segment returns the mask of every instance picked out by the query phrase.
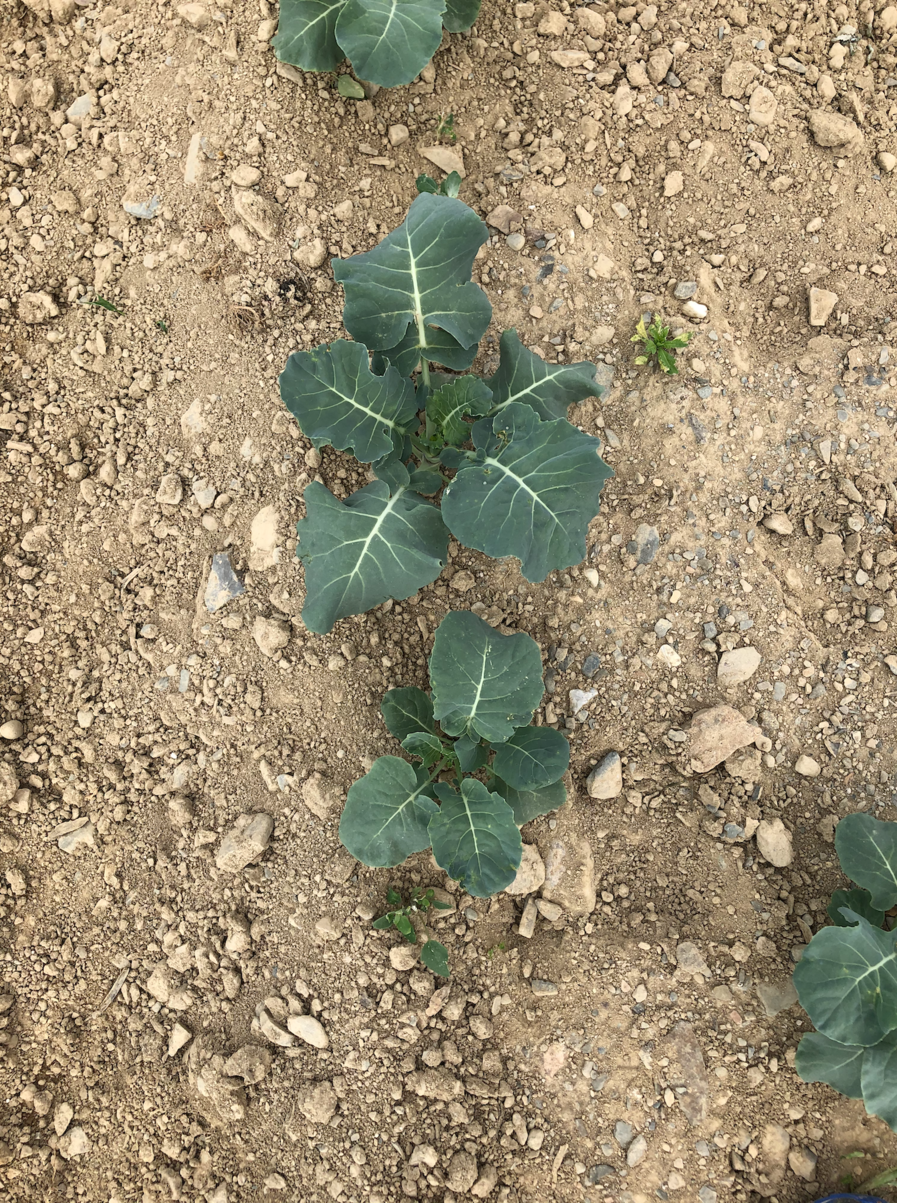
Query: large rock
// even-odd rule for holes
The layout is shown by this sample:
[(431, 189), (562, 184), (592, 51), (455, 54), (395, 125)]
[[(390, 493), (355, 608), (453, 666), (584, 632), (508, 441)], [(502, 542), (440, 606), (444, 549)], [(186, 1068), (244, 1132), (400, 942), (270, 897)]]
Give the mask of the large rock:
[(759, 729), (748, 722), (740, 712), (729, 706), (720, 705), (697, 712), (693, 717), (688, 734), (688, 748), (692, 770), (697, 773), (709, 772), (735, 752), (754, 743), (760, 733)]
[(267, 242), (274, 242), (282, 215), (279, 206), (274, 202), (255, 192), (234, 186), (232, 190), (232, 197), (235, 213), (247, 226)]
[(533, 845), (523, 844), (522, 859), (516, 876), (510, 885), (505, 888), (504, 893), (516, 896), (528, 895), (534, 893), (545, 882), (546, 872), (545, 865), (537, 848)]
[(758, 668), (762, 658), (758, 650), (751, 646), (745, 646), (723, 653), (718, 664), (717, 673), (718, 682), (722, 688), (731, 688), (743, 683), (752, 677)]
[(824, 110), (811, 113), (809, 120), (810, 130), (817, 144), (822, 147), (842, 150), (848, 156), (855, 154), (864, 144), (864, 136), (854, 121), (840, 114)]
[(545, 862), (546, 877), (541, 897), (559, 904), (572, 916), (583, 916), (592, 912), (596, 902), (596, 890), (593, 854), (588, 840), (570, 833), (552, 841)]
[(620, 756), (615, 750), (607, 754), (592, 771), (587, 778), (586, 786), (589, 797), (598, 800), (607, 800), (615, 798), (622, 792), (623, 787), (622, 764)]
[(761, 856), (770, 864), (779, 868), (787, 867), (793, 859), (792, 837), (790, 832), (786, 829), (781, 819), (777, 818), (772, 820), (762, 820), (757, 829), (756, 836), (757, 846)]
[(224, 835), (216, 857), (216, 867), (222, 871), (236, 873), (261, 857), (267, 848), (273, 830), (274, 820), (272, 816), (264, 812), (239, 816), (234, 827)]

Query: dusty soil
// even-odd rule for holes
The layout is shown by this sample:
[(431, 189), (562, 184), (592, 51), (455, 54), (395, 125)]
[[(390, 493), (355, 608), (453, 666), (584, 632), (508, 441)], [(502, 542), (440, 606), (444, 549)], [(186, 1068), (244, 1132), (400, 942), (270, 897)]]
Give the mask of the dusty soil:
[[(814, 1200), (852, 1168), (861, 1178), (897, 1160), (896, 1137), (854, 1103), (796, 1079), (792, 1055), (806, 1021), (786, 990), (791, 969), (840, 881), (831, 837), (838, 818), (859, 807), (895, 819), (895, 696), (895, 368), (897, 11), (882, 4), (528, 4), (486, 2), (474, 31), (449, 38), (419, 83), (360, 103), (340, 100), (330, 79), (278, 68), (266, 44), (277, 12), (266, 2), (190, 5), (4, 0), (1, 13), (0, 280), (0, 723), (12, 722), (0, 752), (0, 1110), (0, 1171), (7, 1200), (155, 1201), (489, 1199), (511, 1202)], [(475, 269), (496, 310), (478, 366), (491, 371), (500, 331), (511, 326), (549, 361), (593, 359), (611, 390), (570, 417), (604, 439), (614, 471), (583, 565), (532, 586), (509, 564), (455, 548), (444, 579), (411, 599), (341, 623), (325, 638), (305, 631), (293, 525), (312, 477), (344, 496), (367, 476), (347, 455), (315, 452), (279, 402), (276, 377), (289, 352), (339, 335), (342, 301), (328, 259), (367, 249), (403, 219), (428, 146), (463, 155), (465, 200), (484, 216), (508, 205)], [(573, 754), (568, 806), (523, 832), (549, 863), (569, 868), (530, 939), (517, 932), (525, 898), (465, 899), (435, 925), (455, 965), (448, 993), (370, 926), (390, 884), (447, 886), (424, 855), (393, 873), (368, 871), (341, 851), (336, 830), (345, 789), (390, 742), (377, 708), (388, 685), (422, 683), (433, 630), (448, 609), (467, 607), (540, 642), (549, 692), (538, 718), (568, 730)], [(688, 733), (694, 713), (725, 702), (761, 728), (760, 745), (701, 775), (690, 768)], [(640, 312), (657, 309), (697, 333), (674, 380), (635, 367), (629, 339)], [(271, 815), (274, 830), (257, 864), (219, 856), (240, 815)], [(226, 552), (246, 591), (213, 613), (204, 602), (212, 554)], [(609, 749), (623, 757), (623, 788), (613, 799), (590, 799), (584, 779)], [(717, 675), (720, 653), (749, 644), (763, 657), (751, 678), (730, 686)], [(779, 818), (793, 838), (781, 869), (763, 859), (750, 833)], [(287, 1016), (317, 1018), (330, 1043), (319, 1049), (286, 1030)], [(261, 654), (258, 618), (289, 622), (287, 646)], [(809, 288), (837, 293), (824, 327), (809, 326)], [(681, 317), (681, 284), (692, 283), (707, 319)], [(246, 203), (236, 171), (268, 204)], [(817, 777), (795, 772), (800, 755), (817, 762)], [(451, 113), (457, 142), (436, 132)]]

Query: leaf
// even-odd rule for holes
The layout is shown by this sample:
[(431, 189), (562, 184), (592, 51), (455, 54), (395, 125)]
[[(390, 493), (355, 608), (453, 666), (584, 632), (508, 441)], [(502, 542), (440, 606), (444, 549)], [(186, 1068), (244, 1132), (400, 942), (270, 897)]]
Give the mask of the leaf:
[(341, 74), (337, 81), (337, 90), (340, 95), (346, 98), (361, 100), (365, 99), (365, 93), (363, 88), (360, 83), (351, 76), (347, 74)]
[(504, 742), (512, 735), (515, 728), (529, 723), (543, 693), (542, 667), (538, 644), (522, 631), (509, 636), (498, 634), (481, 618), (469, 611), (456, 611), (448, 613), (436, 631), (430, 662), (430, 675), (435, 717), (449, 736), (472, 734), (494, 743)]
[(841, 866), (847, 876), (872, 895), (872, 906), (885, 912), (897, 903), (897, 822), (881, 821), (864, 812), (847, 815), (838, 825), (835, 832), (835, 845)]
[(430, 353), (433, 325), (448, 333), (458, 347), (469, 348), (479, 341), (491, 318), (491, 305), (482, 290), (470, 280), (474, 256), (488, 237), (486, 227), (473, 211), (458, 200), (423, 193), (414, 200), (404, 223), (369, 252), (333, 262), (334, 277), (346, 288), (344, 323), (354, 339), (375, 350), (393, 348), (405, 340), (409, 325), (414, 323), (418, 357), (425, 355), (451, 366), (446, 360)]
[(489, 755), (489, 748), (478, 740), (463, 735), (454, 743), (454, 753), (458, 757), (459, 767), (462, 773), (475, 773), (487, 763)]
[[(455, 371), (463, 371), (470, 367), (475, 357), (477, 349), (477, 343), (468, 348), (463, 347), (449, 334), (434, 327), (428, 327), (426, 355), (429, 362), (437, 362)], [(413, 321), (408, 327), (404, 337), (396, 346), (385, 350), (381, 353), (383, 360), (392, 364), (402, 376), (409, 375), (416, 370), (421, 361), (421, 351), (417, 326)]]
[(373, 471), (377, 479), (383, 481), (388, 485), (391, 493), (403, 488), (409, 488), (411, 484), (411, 473), (408, 467), (396, 455), (392, 454), (371, 464)]
[(399, 488), (391, 494), (387, 483), (377, 480), (340, 502), (319, 482), (311, 482), (303, 492), (308, 516), (296, 524), (300, 542), (296, 552), (306, 565), (306, 601), (301, 614), (307, 628), (316, 633), (327, 633), (340, 618), (367, 611), (390, 598), (404, 599), (439, 576), (447, 555), (448, 535), (438, 509), (413, 492)]
[(416, 933), (408, 916), (401, 912), (394, 917), (393, 924), (394, 928), (404, 937), (406, 941), (412, 944), (416, 944), (417, 940)]
[(446, 11), (443, 17), (444, 27), (451, 32), (460, 32), (469, 29), (477, 19), (481, 5), (481, 0), (446, 0)]
[(281, 398), (297, 419), (304, 434), (326, 446), (325, 441), (340, 450), (350, 450), (361, 462), (372, 462), (400, 449), (407, 428), (416, 424), (417, 404), (412, 383), (391, 366), (379, 377), (371, 372), (367, 349), (359, 343), (339, 339), (329, 346), (323, 345), (310, 352), (294, 352), (289, 357), (279, 379)]
[(435, 179), (425, 173), (421, 173), (417, 178), (415, 183), (418, 193), (439, 194), (440, 186)]
[(867, 890), (853, 889), (855, 890), (837, 890), (833, 892), (827, 912), (834, 924), (841, 927), (849, 927), (854, 926), (855, 920), (846, 918), (842, 913), (842, 909), (846, 908), (868, 920), (873, 926), (881, 928), (884, 924), (884, 912), (873, 907), (871, 903), (871, 898)]
[(391, 928), (393, 925), (393, 914), (387, 914), (374, 920), (372, 924), (373, 928), (380, 930), (385, 930)]
[(562, 780), (540, 789), (515, 789), (499, 778), (494, 778), (490, 788), (504, 798), (513, 811), (516, 824), (520, 827), (540, 816), (560, 808), (566, 800), (566, 789)]
[(634, 342), (642, 340), (647, 340), (648, 336), (645, 326), (644, 315), (639, 320), (636, 327), (636, 335), (630, 340)]
[(493, 393), (482, 380), (470, 375), (465, 375), (441, 387), (429, 396), (426, 407), (427, 416), (442, 429), (446, 443), (459, 446), (471, 438), (471, 426), (462, 419), (466, 416), (480, 417), (488, 413), (493, 403)]
[(865, 1050), (862, 1067), (862, 1093), (866, 1110), (884, 1120), (893, 1131), (897, 1132), (897, 1033), (893, 1032), (880, 1043)]
[(422, 947), (420, 958), (422, 962), (431, 972), (443, 977), (450, 977), (450, 972), (448, 962), (448, 951), (442, 943), (433, 939), (428, 939)]
[(408, 856), (429, 847), (428, 823), (438, 808), (431, 798), (432, 785), (427, 770), (394, 756), (383, 756), (376, 760), (368, 773), (350, 786), (339, 827), (339, 837), (346, 849), (358, 860), (371, 867), (391, 867), (401, 864)]
[(591, 396), (601, 396), (605, 390), (595, 382), (595, 365), (587, 362), (571, 364), (548, 364), (523, 346), (515, 329), (502, 333), (500, 344), (500, 361), (498, 370), (488, 382), (494, 396), (496, 413), (511, 404), (519, 402), (528, 404), (544, 419), (565, 418), (570, 404), (582, 401)]
[(436, 469), (422, 468), (414, 471), (411, 476), (410, 481), (411, 488), (416, 492), (425, 495), (433, 495), (441, 489), (445, 483), (444, 479)]
[(495, 774), (514, 789), (534, 790), (546, 787), (559, 780), (567, 770), (570, 757), (570, 744), (560, 731), (550, 727), (534, 727), (530, 726), (516, 731), (509, 740), (497, 747), (492, 767)]
[(897, 935), (874, 928), (862, 916), (857, 916), (857, 926), (825, 928), (813, 937), (794, 973), (794, 982), (801, 1003), (817, 1029), (839, 1043), (869, 1046), (877, 1043), (897, 1025)]
[(580, 563), (585, 557), (588, 524), (599, 512), (599, 493), (612, 471), (598, 455), (599, 441), (570, 425), (565, 419), (542, 422), (528, 405), (517, 404), (509, 406), (492, 420), (492, 433), (484, 420), (473, 429), (473, 441), (479, 453), (476, 461), (463, 463), (442, 497), (442, 519), (460, 542), (496, 558), (516, 556), (527, 581), (543, 581), (549, 572)]
[(422, 760), (425, 766), (430, 767), (435, 764), (445, 756), (445, 750), (441, 741), (437, 735), (424, 732), (417, 732), (407, 736), (402, 742), (402, 746), (409, 754)]
[(409, 735), (420, 732), (436, 734), (433, 707), (430, 697), (423, 691), (415, 687), (403, 687), (387, 691), (382, 700), (380, 709), (388, 729), (393, 736), (401, 742)]
[(336, 23), (347, 0), (281, 0), (277, 33), (272, 40), (272, 46), (278, 59), (309, 71), (331, 71), (346, 57), (336, 40)]
[(502, 890), (514, 879), (522, 857), (522, 841), (511, 810), (500, 796), (489, 791), (483, 783), (474, 778), (464, 778), (460, 794), (445, 784), (436, 785), (435, 791), (440, 801), (439, 811), (430, 819), (429, 830), (433, 854), (438, 865), (474, 897), (488, 897)]
[(386, 894), (387, 903), (394, 907), (401, 907), (403, 902), (401, 893), (392, 887), (388, 887)]
[(670, 353), (662, 348), (658, 348), (657, 352), (658, 360), (662, 369), (669, 374), (678, 374), (678, 369), (674, 359)]
[[(462, 184), (462, 176), (456, 171), (451, 171), (442, 182), (439, 189), (440, 194), (453, 198), (458, 197)], [(453, 135), (452, 142), (455, 140)]]
[(820, 1033), (808, 1033), (799, 1042), (795, 1060), (795, 1068), (800, 1078), (805, 1082), (823, 1082), (850, 1098), (857, 1099), (863, 1097), (861, 1075), (864, 1057), (868, 1050), (859, 1046), (839, 1044)]
[(336, 37), (358, 76), (382, 87), (396, 87), (411, 83), (432, 58), (442, 40), (442, 16), (445, 10), (444, 0), (347, 0), (336, 23)]

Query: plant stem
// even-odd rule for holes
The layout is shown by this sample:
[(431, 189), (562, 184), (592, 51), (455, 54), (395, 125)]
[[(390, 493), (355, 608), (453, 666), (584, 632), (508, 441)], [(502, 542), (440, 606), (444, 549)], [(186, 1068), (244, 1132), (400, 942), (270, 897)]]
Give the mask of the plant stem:
[[(426, 358), (421, 358), (421, 379), (429, 394), (431, 384), (430, 377), (429, 363)], [(434, 432), (434, 426), (429, 413), (425, 410), (426, 436), (428, 441), (431, 440)]]

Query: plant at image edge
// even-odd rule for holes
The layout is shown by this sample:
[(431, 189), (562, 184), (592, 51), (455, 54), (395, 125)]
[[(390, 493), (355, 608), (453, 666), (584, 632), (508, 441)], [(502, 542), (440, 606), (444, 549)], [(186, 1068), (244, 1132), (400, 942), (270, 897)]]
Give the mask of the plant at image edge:
[[(380, 930), (395, 929), (409, 944), (418, 945), (418, 934), (412, 922), (412, 915), (421, 914), (425, 917), (430, 909), (443, 910), (451, 909), (451, 904), (435, 899), (433, 888), (425, 890), (417, 886), (406, 906), (401, 893), (393, 888), (387, 889), (387, 902), (393, 909), (374, 921), (373, 928)], [(428, 934), (421, 951), (421, 962), (438, 976), (449, 977), (448, 952), (442, 943), (434, 939)]]
[(357, 77), (388, 89), (410, 83), (429, 62), (440, 45), (444, 28), (452, 33), (470, 29), (478, 16), (481, 0), (281, 0), (277, 33), (271, 42), (278, 59), (305, 70), (321, 72), (333, 71), (342, 60), (348, 58)]
[(667, 374), (678, 374), (678, 368), (675, 361), (675, 351), (687, 347), (693, 336), (691, 332), (671, 339), (671, 329), (655, 317), (647, 328), (643, 316), (637, 324), (636, 333), (630, 340), (635, 343), (640, 341), (643, 345), (643, 354), (636, 357), (635, 363), (641, 365), (646, 364), (655, 358), (662, 371)]
[[(501, 335), (499, 367), (488, 381), (471, 374), (455, 376), (430, 371), (431, 362), (461, 373), (470, 367), (493, 312), (487, 297), (471, 279), (473, 260), (488, 236), (484, 224), (469, 207), (452, 197), (423, 193), (412, 202), (406, 221), (369, 252), (333, 261), (334, 276), (345, 288), (344, 322), (353, 339), (291, 354), (279, 379), (282, 399), (316, 447), (330, 445), (372, 464), (375, 480), (341, 502), (318, 481), (305, 487), (306, 518), (297, 523), (299, 556), (306, 568), (306, 601), (301, 615), (308, 630), (326, 634), (340, 618), (370, 610), (388, 599), (404, 599), (436, 579), (445, 563), (450, 532), (463, 544), (497, 558), (517, 556), (525, 579), (536, 582), (585, 558), (587, 526), (599, 511), (599, 494), (611, 471), (598, 454), (599, 440), (575, 428), (565, 419), (568, 405), (601, 394), (592, 363), (548, 364), (523, 346), (514, 330)], [(440, 508), (426, 499), (444, 488)], [(416, 386), (409, 377), (421, 368)]]
[(449, 612), (437, 629), (429, 662), (432, 696), (417, 687), (392, 689), (385, 694), (380, 708), (388, 728), (416, 764), (394, 755), (379, 756), (365, 776), (350, 786), (339, 826), (340, 841), (357, 860), (376, 868), (398, 866), (411, 855), (431, 847), (437, 865), (474, 897), (488, 897), (506, 888), (515, 878), (522, 856), (520, 826), (563, 805), (567, 794), (562, 779), (570, 761), (567, 737), (552, 727), (529, 726), (544, 691), (539, 646), (523, 632), (502, 636), (471, 611)]
[(827, 1083), (850, 1098), (863, 1100), (868, 1114), (878, 1116), (897, 1132), (897, 931), (887, 913), (897, 907), (897, 822), (882, 821), (861, 812), (845, 817), (836, 828), (835, 843), (842, 870), (860, 888), (835, 891), (827, 911), (834, 924), (814, 934), (793, 974), (799, 1000), (818, 1031), (803, 1036), (796, 1053), (796, 1070), (803, 1081)]

